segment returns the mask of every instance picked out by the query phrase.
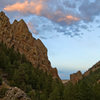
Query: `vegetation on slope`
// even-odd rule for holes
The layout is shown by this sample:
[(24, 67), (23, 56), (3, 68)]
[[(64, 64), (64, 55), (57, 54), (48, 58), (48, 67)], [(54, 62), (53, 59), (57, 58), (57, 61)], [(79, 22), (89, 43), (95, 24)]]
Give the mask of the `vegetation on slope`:
[(64, 91), (64, 100), (100, 100), (100, 81), (97, 80), (100, 80), (100, 69), (95, 70), (97, 71), (92, 72), (87, 76), (85, 77), (76, 84), (74, 85), (71, 83), (67, 84), (67, 85)]
[[(62, 100), (62, 95), (63, 87), (62, 83), (58, 80), (56, 80), (52, 79), (52, 76), (47, 74), (48, 73), (44, 72), (38, 68), (40, 66), (37, 66), (37, 68), (34, 68), (30, 62), (28, 62), (24, 56), (25, 55), (20, 55), (19, 53), (14, 51), (13, 48), (8, 48), (3, 44), (1, 42), (0, 47), (0, 67), (1, 73), (3, 73), (5, 75), (7, 80), (8, 80), (8, 84), (11, 86), (16, 86), (23, 90), (30, 96), (32, 100)], [(55, 98), (60, 98), (58, 99)], [(0, 82), (1, 84), (1, 80)]]
[[(100, 69), (96, 70), (95, 72), (91, 72), (87, 77), (85, 77), (76, 84), (74, 85), (71, 83), (70, 82), (65, 86), (58, 80), (56, 80), (52, 79), (52, 76), (47, 74), (48, 73), (44, 72), (38, 68), (40, 66), (37, 66), (37, 68), (34, 68), (30, 62), (28, 62), (24, 56), (25, 55), (20, 55), (19, 53), (14, 51), (13, 48), (8, 48), (3, 44), (1, 42), (0, 47), (0, 86), (2, 83), (2, 78), (6, 78), (8, 80), (8, 84), (11, 86), (16, 86), (25, 91), (29, 97), (33, 100), (99, 100), (100, 98), (100, 84), (96, 82), (100, 79)], [(6, 90), (0, 90), (0, 97), (4, 97), (4, 94)]]

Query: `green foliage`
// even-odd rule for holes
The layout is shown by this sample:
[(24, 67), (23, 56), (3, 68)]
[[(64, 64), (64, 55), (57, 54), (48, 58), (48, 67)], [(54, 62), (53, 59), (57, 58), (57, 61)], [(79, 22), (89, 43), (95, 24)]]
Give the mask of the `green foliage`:
[(100, 98), (100, 84), (95, 84), (94, 88), (93, 86), (94, 96), (95, 100), (99, 100)]
[(73, 84), (71, 83), (70, 83), (65, 87), (64, 92), (64, 100), (76, 100), (75, 97), (75, 88)]
[(90, 84), (94, 84), (95, 83), (99, 80), (100, 80), (100, 68), (98, 69), (97, 70), (93, 72), (89, 72), (91, 73), (86, 77), (82, 80), (84, 80)]
[[(39, 66), (36, 68), (33, 67), (31, 63), (27, 61), (24, 55), (20, 55), (19, 53), (14, 51), (13, 48), (6, 48), (6, 46), (5, 45), (1, 43), (0, 46), (0, 68), (3, 72), (7, 74), (7, 80), (9, 81), (9, 85), (12, 86), (16, 86), (25, 91), (28, 95), (29, 96), (33, 99), (31, 100), (46, 100), (53, 95), (56, 94), (56, 96), (58, 98), (57, 96), (59, 96), (59, 98), (63, 97), (62, 96), (62, 91), (61, 93), (62, 89), (61, 91), (62, 88), (62, 83), (57, 80), (54, 81), (52, 78), (52, 76), (47, 74), (48, 73), (43, 72), (42, 70), (38, 69)], [(56, 91), (58, 91), (57, 94), (56, 93)], [(61, 85), (61, 88), (58, 87), (60, 87)], [(60, 100), (60, 99), (57, 99), (59, 100)]]
[(0, 85), (2, 85), (2, 78), (0, 76)]
[(29, 98), (30, 96), (32, 100), (36, 100), (35, 96), (36, 96), (35, 90), (34, 92), (33, 90), (28, 93)]
[(78, 83), (74, 85), (70, 83), (68, 84), (67, 85), (65, 89), (64, 90), (64, 100), (99, 100), (100, 98), (100, 84), (98, 83), (97, 85), (97, 80), (100, 79), (100, 77), (97, 77), (100, 75), (98, 75), (100, 72), (100, 70), (95, 71), (97, 72), (93, 72), (88, 76), (79, 81)]
[[(27, 61), (24, 55), (20, 55), (19, 53), (14, 51), (13, 48), (9, 49), (3, 44), (1, 42), (0, 47), (0, 70), (4, 71), (1, 73), (6, 73), (7, 75), (7, 80), (9, 81), (9, 85), (14, 86), (16, 86), (25, 91), (29, 97), (33, 100), (99, 100), (100, 98), (100, 84), (97, 84), (97, 81), (100, 80), (100, 69), (96, 70), (95, 72), (91, 72), (87, 77), (85, 77), (76, 84), (74, 86), (72, 83), (68, 83), (65, 87), (59, 80), (56, 80), (52, 79), (52, 76), (47, 74), (48, 73), (44, 73), (42, 70), (38, 69), (39, 66), (36, 68), (33, 67), (31, 63)], [(6, 89), (4, 88), (2, 89), (0, 89), (0, 97), (2, 97), (5, 95)], [(2, 78), (0, 78), (0, 86), (2, 83)]]
[(3, 98), (4, 97), (6, 92), (8, 89), (6, 88), (1, 88), (0, 91), (0, 98)]
[(57, 87), (52, 91), (54, 92), (51, 92), (49, 99), (50, 100), (62, 100), (60, 99), (60, 95), (59, 86), (57, 89)]

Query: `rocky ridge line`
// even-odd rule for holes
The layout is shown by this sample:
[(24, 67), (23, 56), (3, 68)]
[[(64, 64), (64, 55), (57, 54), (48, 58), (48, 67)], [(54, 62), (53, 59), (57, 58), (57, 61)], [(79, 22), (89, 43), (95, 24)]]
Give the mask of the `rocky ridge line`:
[(9, 19), (5, 14), (4, 12), (0, 12), (0, 42), (2, 42), (7, 45), (8, 48), (12, 48), (11, 47), (15, 49), (16, 52), (17, 50), (20, 54), (24, 54), (26, 56), (27, 60), (29, 60), (32, 64), (35, 67), (39, 67), (39, 69), (41, 69), (49, 74), (52, 74), (53, 78), (59, 78), (58, 73), (56, 68), (52, 68), (51, 65), (50, 61), (48, 59), (46, 46), (45, 48), (44, 44), (40, 41), (42, 40), (38, 39), (36, 40), (29, 31), (29, 30), (25, 22), (24, 21), (24, 20), (17, 21), (16, 19), (13, 23), (14, 24), (10, 24)]
[[(83, 74), (82, 75), (81, 71), (79, 71), (70, 75), (70, 82), (72, 82), (74, 84), (78, 83), (77, 82), (85, 77), (86, 77), (92, 72), (94, 72), (98, 69), (100, 69), (100, 61), (98, 62), (94, 65), (88, 70)], [(100, 80), (97, 81), (100, 82)]]

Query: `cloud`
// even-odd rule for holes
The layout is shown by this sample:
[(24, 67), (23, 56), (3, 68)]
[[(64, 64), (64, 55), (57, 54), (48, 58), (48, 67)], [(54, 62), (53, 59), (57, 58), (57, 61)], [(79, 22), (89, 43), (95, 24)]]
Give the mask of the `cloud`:
[(60, 24), (72, 24), (70, 23), (78, 21), (81, 19), (73, 15), (66, 13), (64, 13), (64, 11), (60, 9), (59, 9), (57, 5), (55, 5), (56, 9), (53, 9), (53, 6), (52, 9), (50, 5), (46, 3), (48, 0), (41, 0), (37, 1), (31, 0), (30, 2), (27, 0), (23, 1), (25, 2), (18, 2), (11, 5), (9, 5), (5, 6), (4, 10), (8, 12), (12, 12), (16, 11), (20, 12), (24, 14), (30, 13), (31, 14), (35, 14), (39, 16), (43, 16), (47, 18)]
[(96, 27), (99, 28), (100, 28), (100, 24), (99, 26)]
[(80, 7), (79, 8), (80, 13), (82, 18), (83, 18), (84, 21), (89, 22), (93, 21), (94, 20), (96, 16), (100, 15), (100, 0), (95, 0), (94, 2), (90, 2), (90, 0), (84, 0)]
[[(68, 1), (70, 0), (66, 0), (65, 2), (64, 0), (64, 5), (69, 8), (76, 8), (76, 3), (74, 2), (75, 3)], [(71, 1), (72, 1), (73, 0), (71, 0)]]
[(80, 19), (80, 18), (72, 16), (73, 15), (68, 15), (62, 18), (59, 18), (58, 21), (59, 22), (65, 21), (67, 24), (70, 24), (74, 21), (79, 21)]
[(64, 73), (59, 73), (60, 77), (66, 78), (68, 76)]
[[(16, 0), (16, 3), (14, 3), (14, 0), (12, 0), (13, 2), (13, 4), (10, 3), (4, 7), (4, 10), (8, 12), (12, 12), (17, 11), (23, 14), (36, 14), (36, 15), (45, 17), (52, 21), (53, 21), (61, 25), (73, 24), (77, 22), (83, 21), (86, 22), (90, 22), (94, 20), (95, 16), (96, 16), (100, 14), (100, 0), (94, 0), (93, 2), (89, 2), (92, 0), (76, 0), (78, 1), (73, 0), (69, 1), (71, 0)], [(1, 0), (0, 2), (2, 3)], [(4, 5), (4, 2), (3, 3)]]
[(41, 2), (41, 1), (37, 3), (36, 3), (32, 1), (30, 2), (26, 1), (22, 3), (18, 2), (12, 5), (8, 5), (3, 9), (6, 11), (17, 11), (25, 13), (29, 12), (30, 13), (39, 15), (43, 7), (42, 3)]
[(45, 40), (49, 38), (42, 36), (40, 36), (40, 37), (40, 38)]
[(79, 20), (79, 18), (69, 15), (65, 17), (67, 18), (66, 19), (77, 21)]
[(88, 29), (88, 26), (86, 25), (81, 25), (79, 26), (83, 29)]
[(29, 22), (27, 23), (28, 27), (32, 33), (37, 34), (35, 35), (39, 34), (35, 28), (34, 25), (33, 26), (31, 22)]
[[(31, 22), (31, 19), (28, 24), (28, 25), (30, 28), (30, 30), (36, 34), (40, 33), (43, 34), (47, 34), (51, 35), (51, 33), (58, 33), (66, 35), (74, 36), (75, 35), (81, 35), (81, 30), (89, 30), (89, 28), (88, 24), (93, 22), (94, 21), (96, 17), (100, 15), (100, 0), (15, 0), (1, 0), (0, 3), (0, 7), (1, 7), (6, 11), (9, 16), (13, 16), (19, 14), (21, 17), (22, 18), (26, 16), (32, 16), (33, 18)], [(39, 27), (36, 27), (37, 23)], [(47, 24), (50, 23), (50, 26)], [(33, 17), (34, 15), (36, 17)], [(37, 19), (39, 20), (36, 20)]]
[(5, 5), (10, 4), (12, 4), (10, 3), (14, 0), (8, 0), (10, 1), (6, 0), (7, 1), (3, 0), (0, 0), (0, 11)]

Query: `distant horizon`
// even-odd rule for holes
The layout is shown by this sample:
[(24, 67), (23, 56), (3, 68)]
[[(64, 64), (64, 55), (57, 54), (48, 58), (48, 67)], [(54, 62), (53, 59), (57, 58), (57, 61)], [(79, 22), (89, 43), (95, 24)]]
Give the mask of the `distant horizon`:
[(52, 67), (56, 67), (58, 70), (59, 76), (63, 79), (69, 79), (70, 74), (74, 73), (81, 69), (82, 73), (89, 69), (90, 68), (96, 63), (100, 60), (100, 0), (52, 0), (54, 1), (48, 0), (15, 0), (1, 0), (0, 3), (0, 11), (4, 11), (6, 15), (10, 18), (10, 22), (12, 23), (16, 18), (18, 20), (23, 19), (27, 24), (29, 29), (33, 36), (33, 37), (41, 39), (48, 51), (48, 57), (51, 63)]
[(98, 62), (95, 62), (95, 63), (88, 68), (83, 70), (79, 69), (74, 70), (62, 69), (64, 70), (58, 69), (57, 68), (59, 76), (62, 80), (70, 80), (70, 75), (78, 72), (78, 71), (82, 71), (80, 72), (83, 74), (91, 68), (93, 67), (93, 65), (94, 65)]

